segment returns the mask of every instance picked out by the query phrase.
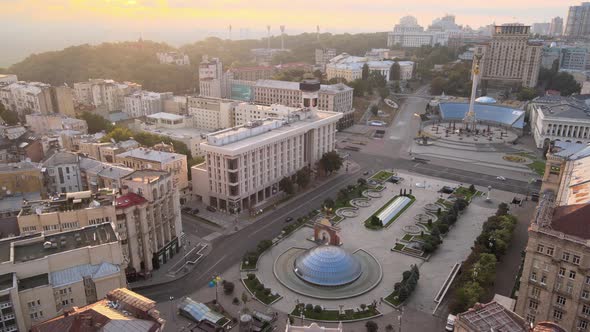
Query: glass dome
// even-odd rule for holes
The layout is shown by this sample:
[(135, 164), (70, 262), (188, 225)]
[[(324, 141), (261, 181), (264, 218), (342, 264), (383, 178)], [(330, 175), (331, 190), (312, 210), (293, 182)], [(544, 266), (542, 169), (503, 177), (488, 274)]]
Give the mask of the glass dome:
[(303, 280), (309, 283), (321, 286), (339, 286), (351, 283), (360, 277), (362, 273), (362, 268), (360, 263), (356, 258), (339, 247), (328, 245), (322, 245), (306, 251), (294, 261), (294, 271), (297, 276)]

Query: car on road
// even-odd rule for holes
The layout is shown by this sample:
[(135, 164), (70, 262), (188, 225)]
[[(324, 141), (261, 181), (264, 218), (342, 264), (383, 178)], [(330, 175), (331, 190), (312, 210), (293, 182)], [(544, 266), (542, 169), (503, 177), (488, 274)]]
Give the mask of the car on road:
[(287, 217), (285, 220), (285, 222), (290, 222), (294, 219), (291, 217)]
[(400, 182), (403, 179), (400, 177), (396, 176), (392, 176), (388, 181), (395, 184), (396, 183)]
[(211, 206), (207, 206), (206, 209), (211, 212), (215, 212), (217, 211), (215, 207)]
[(454, 329), (456, 317), (455, 315), (449, 314), (447, 320), (447, 322), (445, 328), (446, 331), (454, 331)]
[(414, 185), (418, 188), (425, 188), (425, 182), (419, 182)]
[(196, 208), (192, 210), (192, 214), (195, 215), (199, 213), (200, 212), (198, 208)]
[(495, 178), (498, 180), (505, 181), (506, 179), (506, 178), (502, 176), (499, 176)]
[(441, 193), (448, 194), (452, 194), (454, 192), (455, 188), (448, 186), (443, 186), (440, 190)]
[(364, 177), (365, 176), (369, 174), (369, 171), (364, 171), (366, 172), (363, 172)]

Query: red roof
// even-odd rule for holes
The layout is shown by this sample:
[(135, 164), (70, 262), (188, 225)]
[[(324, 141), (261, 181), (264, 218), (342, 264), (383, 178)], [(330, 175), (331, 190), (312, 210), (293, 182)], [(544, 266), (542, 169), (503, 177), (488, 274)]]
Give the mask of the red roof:
[(561, 206), (556, 208), (551, 225), (552, 229), (569, 235), (576, 236), (583, 239), (590, 239), (590, 224), (588, 221), (590, 218), (590, 204), (577, 204), (575, 205)]
[(120, 196), (116, 198), (116, 208), (126, 208), (132, 206), (139, 205), (144, 203), (148, 201), (143, 197), (134, 193), (127, 193), (127, 194)]

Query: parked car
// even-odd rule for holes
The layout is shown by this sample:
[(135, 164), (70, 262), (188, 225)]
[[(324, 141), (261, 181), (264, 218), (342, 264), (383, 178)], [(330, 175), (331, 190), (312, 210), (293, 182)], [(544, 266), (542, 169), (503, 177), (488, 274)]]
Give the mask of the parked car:
[(285, 222), (290, 222), (294, 219), (291, 217), (287, 217), (285, 220)]
[(388, 181), (395, 184), (396, 183), (400, 182), (403, 179), (400, 177), (396, 176), (392, 176)]
[(456, 318), (456, 316), (451, 314), (449, 314), (447, 320), (447, 322), (445, 328), (446, 331), (454, 331), (454, 326)]
[(499, 176), (495, 178), (498, 180), (505, 181), (506, 179), (506, 178), (502, 176)]
[(217, 211), (215, 207), (211, 206), (207, 206), (206, 209), (211, 212), (215, 212)]
[(449, 186), (443, 186), (440, 190), (440, 192), (446, 194), (450, 194), (454, 192), (455, 188), (453, 188)]
[(364, 171), (366, 172), (363, 172), (364, 177), (365, 176), (369, 174), (369, 171)]
[(192, 210), (192, 214), (195, 215), (199, 213), (200, 212), (198, 208), (196, 208)]

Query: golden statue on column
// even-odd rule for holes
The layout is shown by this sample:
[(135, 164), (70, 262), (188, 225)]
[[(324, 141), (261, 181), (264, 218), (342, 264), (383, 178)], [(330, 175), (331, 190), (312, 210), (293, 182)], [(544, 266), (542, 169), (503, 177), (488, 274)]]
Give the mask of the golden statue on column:
[(472, 73), (472, 87), (469, 107), (468, 111), (463, 119), (463, 121), (467, 130), (471, 130), (475, 131), (477, 124), (476, 115), (474, 109), (475, 101), (477, 92), (477, 88), (481, 74), (479, 65), (481, 57), (480, 55), (475, 55), (473, 60), (474, 62)]

